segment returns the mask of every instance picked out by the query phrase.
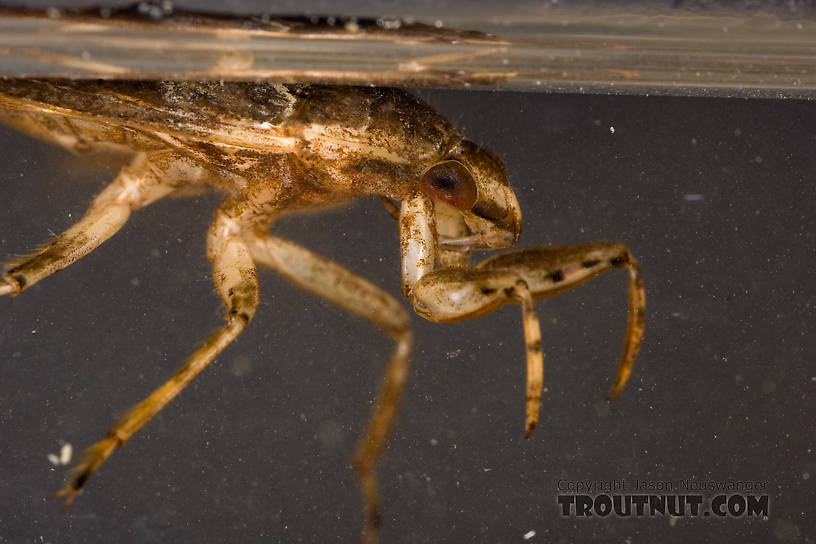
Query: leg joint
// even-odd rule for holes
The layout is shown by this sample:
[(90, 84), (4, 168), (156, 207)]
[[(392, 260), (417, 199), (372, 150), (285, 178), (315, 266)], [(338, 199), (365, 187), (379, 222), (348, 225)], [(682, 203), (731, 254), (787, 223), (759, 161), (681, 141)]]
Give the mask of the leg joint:
[(229, 317), (230, 321), (234, 319), (238, 319), (242, 321), (244, 326), (246, 326), (251, 322), (252, 316), (249, 312), (245, 311), (241, 311), (237, 308), (234, 307), (229, 310)]

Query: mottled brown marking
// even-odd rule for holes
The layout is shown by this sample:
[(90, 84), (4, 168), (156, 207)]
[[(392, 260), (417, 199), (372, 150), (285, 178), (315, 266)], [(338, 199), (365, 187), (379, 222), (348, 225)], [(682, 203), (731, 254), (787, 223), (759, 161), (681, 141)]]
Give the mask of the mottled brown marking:
[(207, 257), (213, 264), (213, 283), (227, 310), (223, 325), (168, 380), (119, 420), (102, 440), (86, 449), (61, 492), (66, 508), (98, 467), (174, 398), (248, 326), (260, 302), (256, 264), (274, 269), (297, 285), (374, 323), (395, 343), (370, 419), (352, 461), (358, 474), (365, 512), (364, 541), (376, 542), (383, 516), (375, 468), (385, 452), (408, 376), (413, 338), (407, 312), (391, 295), (339, 265), (267, 232), (282, 214), (322, 209), (367, 195), (380, 195), (399, 224), (403, 291), (419, 315), (433, 321), (448, 322), (484, 315), (506, 304), (520, 304), (525, 343), (526, 371), (525, 437), (531, 436), (537, 425), (543, 384), (543, 353), (535, 300), (573, 288), (611, 268), (624, 268), (629, 274), (629, 313), (624, 351), (609, 398), (616, 396), (627, 382), (642, 341), (646, 301), (639, 264), (622, 244), (606, 242), (516, 250), (493, 256), (471, 268), (468, 257), (472, 251), (505, 248), (517, 242), (523, 221), (516, 197), (508, 182), (506, 166), (498, 155), (467, 140), (444, 118), (412, 96), (398, 89), (288, 85), (269, 82), (77, 81), (0, 79), (0, 120), (31, 135), (80, 153), (112, 150), (129, 152), (131, 160), (95, 199), (83, 218), (44, 247), (10, 264), (0, 282), (0, 294), (16, 295), (91, 252), (123, 226), (132, 212), (172, 193), (214, 189), (225, 195), (207, 234)]

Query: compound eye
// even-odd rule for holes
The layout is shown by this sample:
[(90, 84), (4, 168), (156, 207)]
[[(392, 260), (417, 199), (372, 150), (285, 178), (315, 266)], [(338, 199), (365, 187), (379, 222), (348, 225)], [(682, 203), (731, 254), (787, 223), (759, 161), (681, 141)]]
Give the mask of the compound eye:
[(470, 210), (477, 200), (478, 192), (473, 176), (463, 164), (454, 160), (448, 160), (436, 164), (425, 171), (420, 180), (420, 185), (423, 192), (429, 196), (447, 203), (461, 210)]

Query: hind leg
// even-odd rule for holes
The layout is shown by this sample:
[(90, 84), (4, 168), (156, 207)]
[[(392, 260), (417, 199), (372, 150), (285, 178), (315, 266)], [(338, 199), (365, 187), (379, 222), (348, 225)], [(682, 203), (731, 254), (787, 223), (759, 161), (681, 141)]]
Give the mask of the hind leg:
[(158, 168), (145, 153), (140, 153), (120, 171), (115, 180), (98, 195), (82, 219), (67, 230), (31, 254), (11, 262), (0, 280), (0, 295), (9, 294), (14, 296), (41, 280), (79, 260), (117, 232), (127, 220), (132, 210), (136, 210), (161, 198), (174, 190), (164, 171)]

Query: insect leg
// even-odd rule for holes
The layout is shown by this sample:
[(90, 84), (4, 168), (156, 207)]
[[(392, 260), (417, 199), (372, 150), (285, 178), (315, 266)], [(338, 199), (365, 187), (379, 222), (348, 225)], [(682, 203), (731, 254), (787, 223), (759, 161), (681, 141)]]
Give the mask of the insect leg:
[(608, 397), (612, 399), (620, 393), (628, 379), (641, 344), (645, 313), (645, 296), (639, 263), (634, 258), (626, 247), (618, 243), (600, 242), (570, 246), (528, 249), (509, 252), (492, 257), (471, 268), (443, 268), (424, 274), (410, 290), (410, 299), (417, 313), (432, 321), (445, 322), (462, 320), (488, 313), (508, 303), (520, 302), (522, 306), (528, 362), (528, 398), (526, 427), (528, 437), (536, 425), (539, 406), (540, 387), (536, 383), (541, 372), (536, 352), (540, 350), (540, 333), (530, 298), (544, 298), (575, 287), (608, 270), (625, 267), (629, 274), (629, 306), (626, 338), (621, 361), (616, 378)]
[(525, 339), (525, 346), (527, 367), (526, 374), (526, 404), (525, 435), (528, 439), (532, 434), (537, 424), (543, 385), (543, 354), (541, 342), (540, 324), (535, 309), (533, 295), (524, 280), (516, 281), (512, 294), (513, 298), (520, 303), (522, 311), (522, 320)]
[(272, 236), (248, 236), (253, 257), (257, 263), (276, 270), (300, 287), (332, 302), (376, 324), (397, 343), (389, 362), (370, 421), (358, 444), (353, 463), (360, 479), (366, 514), (363, 541), (375, 542), (381, 526), (381, 511), (377, 480), (374, 470), (383, 453), (394, 424), (408, 372), (412, 345), (412, 335), (408, 313), (396, 299), (380, 288), (343, 267), (292, 242)]
[(148, 397), (133, 408), (110, 429), (106, 438), (85, 450), (74, 468), (68, 485), (55, 495), (66, 497), (65, 509), (70, 505), (78, 491), (106, 459), (129, 439), (177, 395), (224, 349), (246, 328), (253, 316), (258, 304), (258, 286), (256, 269), (246, 243), (234, 222), (219, 212), (208, 233), (208, 257), (212, 261), (214, 282), (218, 292), (227, 307), (226, 324), (206, 341), (202, 347), (195, 351), (174, 375)]
[(173, 188), (147, 158), (146, 153), (140, 153), (120, 171), (115, 180), (98, 195), (82, 219), (64, 232), (35, 252), (10, 263), (0, 281), (0, 295), (7, 294), (16, 295), (46, 277), (66, 267), (85, 256), (114, 234), (124, 225), (132, 210), (138, 209), (168, 194)]

